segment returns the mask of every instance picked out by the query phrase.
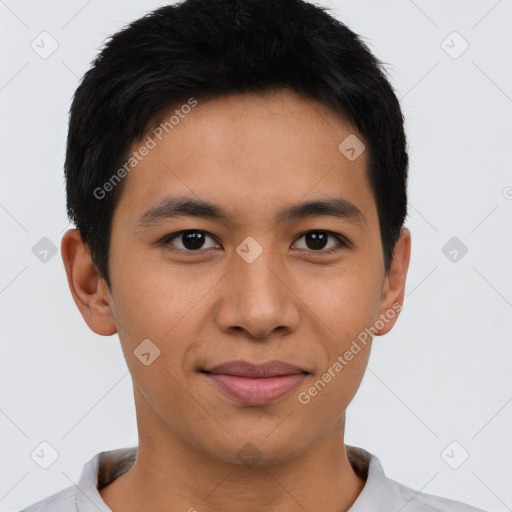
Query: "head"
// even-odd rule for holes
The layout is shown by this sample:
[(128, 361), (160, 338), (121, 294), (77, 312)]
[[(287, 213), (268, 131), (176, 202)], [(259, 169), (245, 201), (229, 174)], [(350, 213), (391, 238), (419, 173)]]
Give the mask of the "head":
[[(159, 9), (130, 25), (110, 39), (78, 87), (71, 109), (65, 169), (69, 217), (78, 226), (64, 235), (62, 251), (72, 295), (91, 329), (102, 336), (118, 333), (133, 380), (138, 413), (153, 435), (177, 439), (211, 456), (234, 461), (248, 441), (257, 446), (264, 464), (305, 450), (341, 422), (364, 374), (373, 335), (386, 334), (394, 325), (402, 303), (409, 256), (410, 237), (403, 225), (406, 214), (407, 153), (401, 108), (380, 64), (357, 35), (317, 6), (299, 0), (189, 1)], [(207, 372), (217, 365), (234, 359), (259, 363), (279, 359), (300, 369), (303, 376), (293, 392), (266, 404), (240, 402), (212, 383)]]

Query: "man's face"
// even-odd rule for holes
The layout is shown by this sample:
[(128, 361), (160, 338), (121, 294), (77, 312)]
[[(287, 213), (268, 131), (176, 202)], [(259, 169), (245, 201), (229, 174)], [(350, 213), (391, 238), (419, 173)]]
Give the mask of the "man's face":
[[(358, 134), (355, 129), (322, 105), (287, 91), (263, 95), (237, 95), (201, 102), (161, 139), (126, 177), (126, 182), (113, 218), (109, 260), (111, 287), (110, 305), (134, 384), (140, 433), (149, 438), (178, 440), (218, 459), (235, 461), (248, 450), (256, 453), (262, 464), (299, 455), (336, 428), (343, 428), (345, 410), (358, 388), (368, 360), (370, 343), (358, 345), (362, 349), (336, 371), (332, 367), (366, 328), (373, 326), (390, 305), (382, 300), (386, 279), (375, 199), (368, 180), (366, 151), (352, 161), (337, 148), (349, 134)], [(238, 377), (213, 376), (205, 371), (223, 363), (242, 361), (258, 365), (275, 359), (297, 367), (302, 373), (257, 383)], [(206, 201), (225, 213), (225, 217), (171, 214), (171, 200)], [(307, 202), (339, 200), (338, 216), (318, 208), (303, 215), (278, 215), (284, 210)], [(308, 391), (331, 367), (331, 376), (316, 392)], [(169, 237), (187, 229), (190, 235)]]

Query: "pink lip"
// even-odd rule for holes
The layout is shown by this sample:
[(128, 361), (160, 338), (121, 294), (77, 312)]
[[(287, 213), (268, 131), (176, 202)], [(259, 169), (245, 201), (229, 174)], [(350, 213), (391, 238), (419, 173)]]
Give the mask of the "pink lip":
[(303, 381), (307, 374), (305, 370), (281, 361), (271, 361), (258, 365), (242, 361), (232, 361), (214, 367), (203, 372), (208, 379), (230, 396), (244, 403), (251, 405), (259, 405), (273, 402), (286, 395)]

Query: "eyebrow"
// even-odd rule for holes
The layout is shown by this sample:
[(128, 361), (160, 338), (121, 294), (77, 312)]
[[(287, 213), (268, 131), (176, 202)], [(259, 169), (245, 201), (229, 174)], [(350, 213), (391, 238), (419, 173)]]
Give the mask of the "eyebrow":
[[(184, 197), (166, 197), (141, 215), (137, 222), (140, 227), (150, 227), (163, 221), (184, 216), (213, 219), (228, 222), (232, 221), (231, 215), (221, 206), (207, 201)], [(366, 219), (361, 211), (351, 202), (342, 198), (325, 198), (299, 203), (288, 206), (276, 213), (276, 223), (314, 216), (328, 216), (342, 219), (367, 228)]]

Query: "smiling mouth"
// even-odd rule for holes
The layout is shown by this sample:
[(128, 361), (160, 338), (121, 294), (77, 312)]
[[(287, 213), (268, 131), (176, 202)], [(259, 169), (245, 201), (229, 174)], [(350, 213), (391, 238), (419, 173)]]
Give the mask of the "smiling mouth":
[(214, 386), (226, 395), (240, 402), (250, 405), (263, 405), (276, 401), (288, 394), (302, 382), (309, 373), (301, 368), (281, 361), (272, 361), (262, 364), (251, 363), (244, 361), (234, 361), (218, 365), (212, 368), (200, 371)]

